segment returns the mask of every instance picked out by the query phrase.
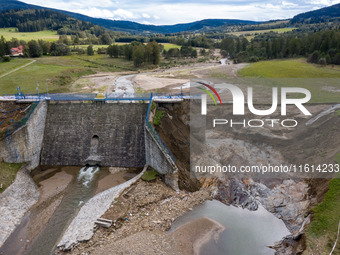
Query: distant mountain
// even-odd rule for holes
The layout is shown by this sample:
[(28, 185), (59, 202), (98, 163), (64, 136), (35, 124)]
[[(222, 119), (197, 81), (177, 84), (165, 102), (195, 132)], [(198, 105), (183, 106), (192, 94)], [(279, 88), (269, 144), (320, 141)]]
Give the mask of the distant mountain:
[(45, 9), (57, 11), (70, 16), (77, 19), (95, 24), (111, 30), (134, 33), (176, 33), (186, 31), (195, 31), (206, 30), (222, 26), (235, 25), (241, 25), (258, 24), (258, 22), (242, 20), (228, 19), (207, 19), (195, 22), (172, 25), (163, 25), (159, 26), (155, 25), (147, 25), (129, 21), (107, 20), (109, 19), (94, 18), (86, 16), (81, 14), (60, 10), (38, 6), (24, 3), (19, 1), (13, 0), (0, 0), (0, 11), (11, 9)]
[(316, 10), (300, 14), (295, 16), (291, 21), (292, 24), (299, 23), (309, 23), (307, 24), (315, 23), (328, 22), (326, 21), (339, 20), (340, 18), (340, 4), (336, 4), (331, 6)]

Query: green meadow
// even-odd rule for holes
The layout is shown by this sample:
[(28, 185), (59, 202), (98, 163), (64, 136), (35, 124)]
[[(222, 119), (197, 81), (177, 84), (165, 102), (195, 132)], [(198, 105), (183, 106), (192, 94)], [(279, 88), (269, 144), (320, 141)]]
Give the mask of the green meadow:
[[(0, 76), (11, 71), (24, 65), (32, 61), (31, 59), (18, 58), (13, 60), (9, 62), (0, 62)], [(0, 82), (1, 84), (1, 80)]]
[(17, 32), (16, 33), (15, 28), (0, 28), (0, 37), (3, 36), (7, 40), (11, 40), (12, 38), (16, 38), (19, 40), (23, 40), (27, 41), (34, 40), (42, 39), (51, 42), (56, 41), (60, 38), (56, 31), (49, 31), (29, 32)]
[[(0, 78), (0, 94), (12, 94), (16, 93), (16, 89), (19, 85), (24, 93), (36, 93), (37, 83), (39, 83), (39, 92), (42, 93), (46, 92), (47, 85), (49, 93), (72, 92), (76, 92), (75, 88), (71, 88), (71, 84), (81, 76), (93, 74), (99, 72), (135, 71), (135, 69), (132, 62), (119, 58), (120, 59), (111, 58), (106, 55), (95, 54), (94, 56), (80, 55), (75, 54), (70, 56), (57, 57), (51, 56), (46, 56), (35, 59), (37, 61), (30, 65), (4, 77)], [(4, 73), (16, 66), (20, 66), (33, 59), (17, 59), (12, 62), (6, 63), (0, 63), (0, 72)]]
[(296, 28), (278, 28), (276, 29), (267, 29), (259, 30), (243, 31), (231, 32), (230, 34), (237, 36), (244, 36), (249, 40), (250, 40), (256, 36), (254, 35), (262, 34), (270, 32), (283, 33), (292, 31)]

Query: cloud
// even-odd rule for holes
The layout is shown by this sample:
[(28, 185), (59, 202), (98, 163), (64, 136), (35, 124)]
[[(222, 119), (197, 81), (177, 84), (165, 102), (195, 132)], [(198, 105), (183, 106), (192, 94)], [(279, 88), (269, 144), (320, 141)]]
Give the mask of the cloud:
[(116, 18), (123, 19), (138, 19), (139, 17), (138, 15), (134, 15), (133, 12), (126, 10), (122, 9), (118, 9), (113, 11), (114, 17), (114, 18), (118, 17)]
[(58, 1), (52, 0), (23, 0), (24, 2), (59, 9), (76, 12), (93, 17), (124, 20), (129, 20), (139, 22), (157, 24), (172, 24), (188, 22), (211, 18), (222, 19), (240, 19), (261, 21), (290, 18), (300, 13), (332, 5), (340, 2), (340, 0), (237, 0), (212, 0), (208, 1), (204, 0), (152, 0), (145, 2), (134, 0), (118, 1), (120, 0), (62, 0)]

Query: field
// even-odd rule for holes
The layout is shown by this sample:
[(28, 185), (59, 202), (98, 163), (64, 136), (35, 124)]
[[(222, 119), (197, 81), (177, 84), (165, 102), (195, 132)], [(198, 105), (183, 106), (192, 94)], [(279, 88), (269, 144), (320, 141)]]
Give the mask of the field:
[(264, 61), (252, 64), (238, 71), (238, 75), (247, 79), (254, 79), (260, 82), (261, 85), (273, 87), (302, 87), (310, 90), (312, 97), (311, 102), (318, 103), (338, 103), (340, 95), (339, 96), (340, 85), (339, 81), (340, 75), (340, 67), (322, 66), (308, 63), (303, 59), (295, 59), (291, 60), (282, 60)]
[(7, 40), (11, 40), (12, 38), (16, 38), (19, 40), (26, 40), (24, 41), (36, 40), (41, 39), (52, 42), (52, 41), (56, 41), (60, 38), (56, 31), (49, 31), (29, 32), (17, 32), (16, 33), (15, 28), (0, 28), (0, 36), (5, 36), (3, 37)]
[[(32, 61), (29, 59), (25, 59), (19, 58), (17, 59), (13, 59), (12, 61), (8, 62), (0, 62), (0, 76), (11, 71), (12, 70), (22, 66)], [(0, 82), (1, 84), (1, 80)]]
[[(16, 89), (19, 85), (24, 93), (36, 93), (37, 83), (39, 83), (39, 93), (45, 93), (47, 85), (49, 93), (66, 92), (78, 92), (76, 91), (82, 88), (71, 88), (70, 84), (83, 75), (93, 74), (99, 72), (135, 71), (132, 62), (122, 59), (117, 59), (111, 58), (105, 55), (100, 55), (96, 54), (90, 57), (86, 55), (74, 55), (62, 57), (51, 57), (53, 56), (37, 58), (36, 62), (24, 68), (10, 74), (4, 77), (0, 78), (0, 94), (12, 94), (16, 93)], [(12, 62), (6, 63), (0, 63), (0, 68), (1, 72), (5, 72), (8, 70), (25, 63), (25, 61), (31, 61), (31, 59), (17, 59)]]
[(176, 48), (180, 49), (182, 47), (180, 46), (175, 44), (167, 43), (161, 43), (164, 47), (165, 50), (169, 50), (171, 48)]
[(295, 29), (296, 28), (279, 28), (275, 29), (266, 29), (262, 30), (248, 31), (243, 31), (233, 32), (229, 33), (238, 36), (244, 36), (249, 40), (250, 40), (255, 37), (255, 35), (271, 32), (281, 33), (288, 32), (289, 32)]
[(0, 162), (0, 193), (1, 193), (9, 186), (10, 186), (15, 179), (16, 175), (22, 164), (12, 164)]

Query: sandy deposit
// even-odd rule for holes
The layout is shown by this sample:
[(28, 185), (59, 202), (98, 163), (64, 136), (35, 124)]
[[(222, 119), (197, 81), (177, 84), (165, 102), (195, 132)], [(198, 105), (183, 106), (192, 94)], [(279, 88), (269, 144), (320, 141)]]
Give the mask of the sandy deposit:
[(39, 187), (40, 194), (39, 203), (46, 201), (46, 200), (55, 196), (66, 189), (66, 188), (71, 182), (73, 178), (73, 176), (63, 171), (57, 173), (50, 178), (40, 182), (40, 189)]
[(179, 86), (184, 84), (190, 81), (189, 79), (184, 79), (166, 78), (156, 77), (151, 75), (145, 74), (140, 74), (135, 76), (133, 80), (135, 87), (139, 87), (143, 90), (148, 90), (157, 89), (169, 86)]

